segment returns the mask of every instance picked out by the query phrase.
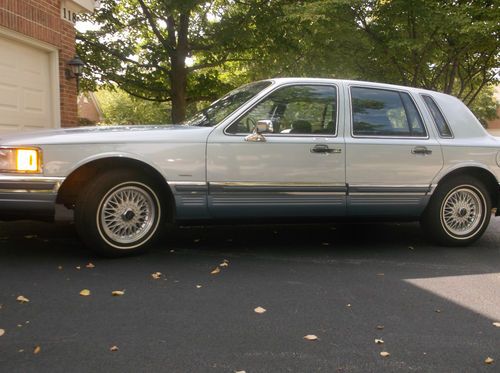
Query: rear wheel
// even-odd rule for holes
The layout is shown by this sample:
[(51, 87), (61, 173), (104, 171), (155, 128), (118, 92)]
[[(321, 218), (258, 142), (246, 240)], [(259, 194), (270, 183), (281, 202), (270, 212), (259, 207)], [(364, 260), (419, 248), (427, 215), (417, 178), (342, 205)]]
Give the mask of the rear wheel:
[(80, 236), (89, 248), (101, 254), (108, 256), (121, 256), (143, 252), (157, 238), (164, 219), (163, 203), (159, 192), (159, 188), (153, 180), (137, 172), (130, 170), (121, 169), (103, 173), (97, 176), (84, 190), (78, 198), (75, 209), (75, 223)]
[(424, 214), (422, 221), (422, 225), (437, 242), (444, 245), (453, 246), (462, 246), (470, 244), (480, 238), (488, 225), (491, 215), (491, 199), (487, 189), (481, 181), (469, 176), (463, 176), (445, 181), (435, 192)]

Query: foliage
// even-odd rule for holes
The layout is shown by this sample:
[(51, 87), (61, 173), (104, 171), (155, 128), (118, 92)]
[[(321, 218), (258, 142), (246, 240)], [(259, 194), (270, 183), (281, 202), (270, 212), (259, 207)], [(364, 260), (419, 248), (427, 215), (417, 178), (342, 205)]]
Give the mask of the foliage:
[(231, 88), (250, 81), (277, 76), (312, 76), (346, 78), (393, 83), (432, 89), (456, 95), (472, 108), (483, 106), (475, 103), (490, 92), (484, 87), (498, 83), (500, 61), (499, 0), (304, 0), (300, 1), (284, 0), (103, 0), (100, 8), (87, 18), (100, 25), (100, 29), (79, 34), (79, 52), (89, 67), (84, 84), (88, 88), (100, 84), (115, 84), (132, 95), (159, 102), (172, 102), (173, 121), (183, 120), (189, 107), (201, 101), (211, 101)]
[(95, 93), (97, 99), (99, 103), (104, 116), (104, 124), (161, 124), (170, 123), (170, 105), (167, 103), (158, 103), (136, 98), (119, 89), (109, 90), (111, 89), (101, 89)]
[(485, 127), (487, 127), (487, 121), (497, 119), (497, 111), (500, 106), (500, 102), (497, 101), (494, 95), (494, 86), (487, 86), (481, 92), (476, 99), (470, 106), (471, 111), (473, 112), (483, 125)]

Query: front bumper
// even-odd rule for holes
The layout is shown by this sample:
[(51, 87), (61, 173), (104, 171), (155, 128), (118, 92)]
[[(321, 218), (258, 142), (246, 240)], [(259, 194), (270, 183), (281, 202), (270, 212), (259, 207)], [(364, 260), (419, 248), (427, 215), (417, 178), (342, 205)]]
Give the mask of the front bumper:
[(46, 220), (53, 220), (55, 213), (55, 207), (58, 190), (64, 180), (64, 177), (46, 177), (23, 175), (8, 175), (2, 174), (0, 177), (0, 220), (19, 220), (23, 219)]

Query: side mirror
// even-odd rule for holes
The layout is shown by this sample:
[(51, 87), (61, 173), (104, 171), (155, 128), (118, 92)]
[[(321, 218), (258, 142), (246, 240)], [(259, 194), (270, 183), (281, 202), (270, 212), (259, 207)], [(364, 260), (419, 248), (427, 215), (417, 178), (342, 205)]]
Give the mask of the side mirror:
[(258, 120), (255, 127), (255, 131), (260, 134), (263, 133), (272, 133), (273, 131), (273, 124), (271, 120)]
[(263, 133), (272, 133), (273, 131), (273, 124), (271, 120), (260, 120), (255, 124), (253, 133), (245, 137), (245, 141), (252, 142), (264, 142), (267, 140), (266, 139), (263, 135)]

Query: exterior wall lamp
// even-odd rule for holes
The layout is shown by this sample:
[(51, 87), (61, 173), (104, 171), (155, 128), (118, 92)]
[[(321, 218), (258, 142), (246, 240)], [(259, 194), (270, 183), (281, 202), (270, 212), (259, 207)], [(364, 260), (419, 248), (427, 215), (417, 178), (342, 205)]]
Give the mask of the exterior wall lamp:
[(75, 55), (75, 57), (66, 63), (70, 67), (66, 69), (66, 78), (69, 79), (75, 78), (76, 80), (77, 94), (79, 90), (79, 79), (82, 74), (84, 65), (84, 62), (80, 59), (78, 55)]

